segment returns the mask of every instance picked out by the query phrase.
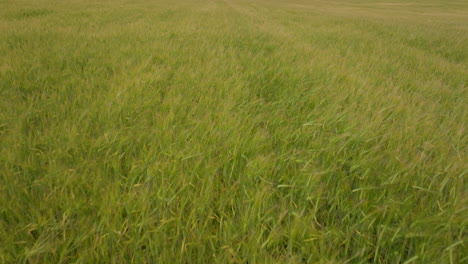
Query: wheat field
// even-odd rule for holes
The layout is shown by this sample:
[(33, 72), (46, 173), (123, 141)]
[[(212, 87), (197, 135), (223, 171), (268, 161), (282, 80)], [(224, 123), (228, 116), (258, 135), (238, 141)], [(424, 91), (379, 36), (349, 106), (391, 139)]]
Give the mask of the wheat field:
[(358, 263), (468, 263), (467, 135), (468, 109), (468, 2), (458, 0), (105, 0), (0, 0), (0, 263)]

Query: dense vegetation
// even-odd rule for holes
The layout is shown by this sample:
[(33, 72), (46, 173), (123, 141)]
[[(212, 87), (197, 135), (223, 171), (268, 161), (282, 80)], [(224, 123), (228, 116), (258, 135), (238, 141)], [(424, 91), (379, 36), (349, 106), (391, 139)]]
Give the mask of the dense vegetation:
[(307, 0), (119, 0), (111, 1), (77, 0), (0, 0), (0, 263), (462, 263), (468, 261), (467, 150), (468, 2), (460, 0), (395, 1)]

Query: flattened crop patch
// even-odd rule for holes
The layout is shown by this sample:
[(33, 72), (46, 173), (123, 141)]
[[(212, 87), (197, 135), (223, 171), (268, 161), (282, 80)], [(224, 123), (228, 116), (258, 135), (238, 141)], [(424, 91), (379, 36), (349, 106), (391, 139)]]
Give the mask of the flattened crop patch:
[(9, 18), (13, 20), (19, 20), (32, 18), (37, 17), (45, 16), (50, 14), (54, 12), (52, 10), (44, 9), (26, 9), (11, 15)]

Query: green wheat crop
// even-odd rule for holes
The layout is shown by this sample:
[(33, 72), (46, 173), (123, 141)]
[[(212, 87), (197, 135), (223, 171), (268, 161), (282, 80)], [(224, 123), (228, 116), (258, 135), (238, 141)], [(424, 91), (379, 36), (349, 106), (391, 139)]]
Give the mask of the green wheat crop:
[(0, 0), (0, 263), (339, 263), (418, 263), (455, 264), (468, 262), (468, 199), (467, 194), (468, 154), (468, 2), (463, 0), (107, 0)]

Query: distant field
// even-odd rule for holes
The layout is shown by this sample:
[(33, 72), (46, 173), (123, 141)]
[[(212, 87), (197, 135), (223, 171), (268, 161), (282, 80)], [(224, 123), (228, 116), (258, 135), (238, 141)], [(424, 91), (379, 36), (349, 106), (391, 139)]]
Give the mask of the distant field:
[(104, 1), (82, 0), (0, 0), (0, 263), (388, 263), (468, 263), (468, 102), (468, 1), (460, 0), (251, 0), (126, 0)]

